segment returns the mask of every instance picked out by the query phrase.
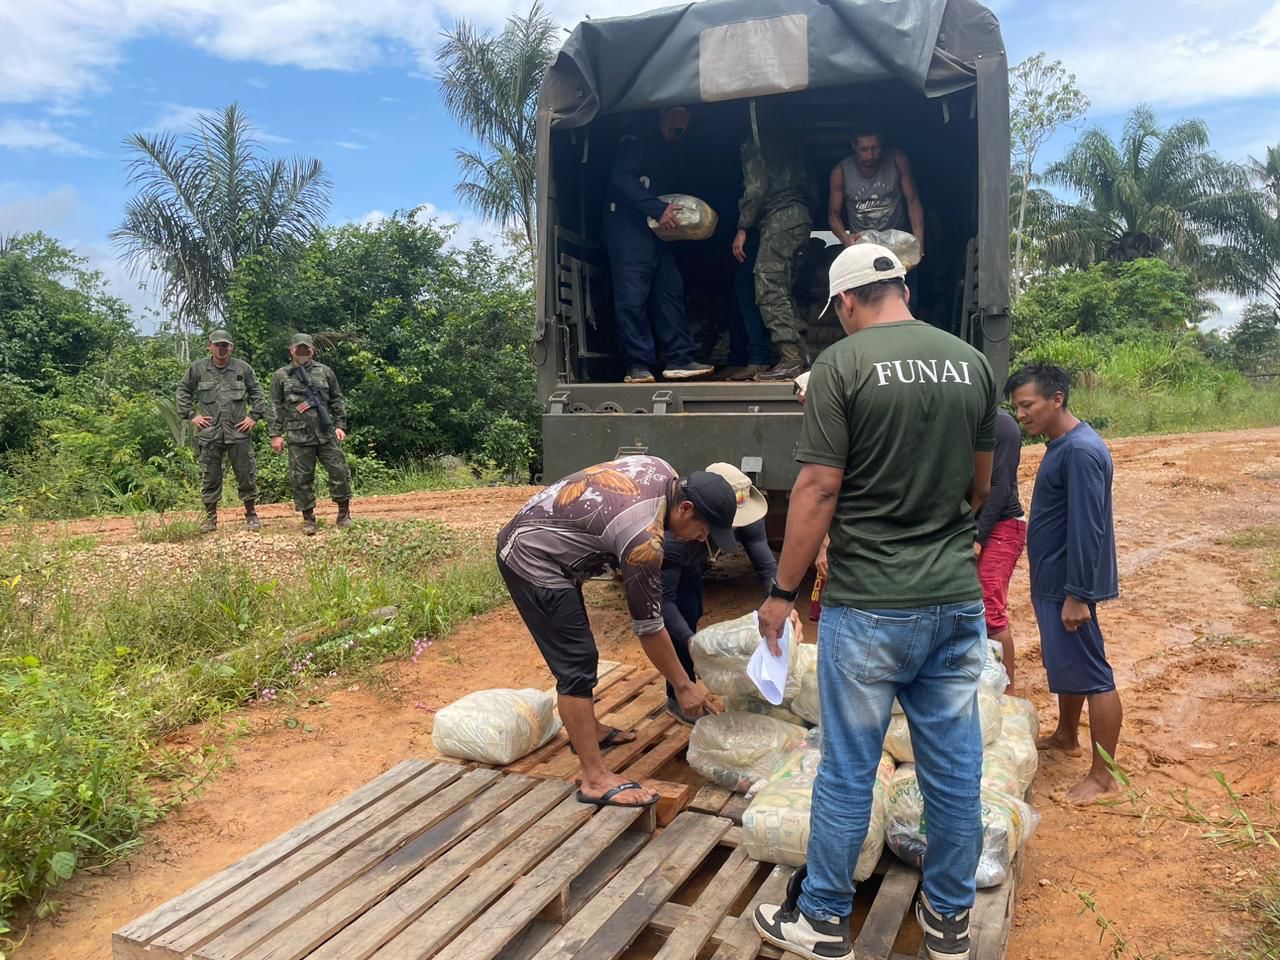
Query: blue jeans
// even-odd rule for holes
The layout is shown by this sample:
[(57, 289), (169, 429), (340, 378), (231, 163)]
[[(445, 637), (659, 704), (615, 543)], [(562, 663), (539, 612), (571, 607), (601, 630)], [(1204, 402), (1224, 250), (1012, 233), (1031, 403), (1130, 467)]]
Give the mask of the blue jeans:
[(846, 916), (851, 912), (854, 868), (868, 829), (873, 787), (895, 695), (909, 722), (918, 779), (926, 803), (928, 844), (923, 866), (923, 887), (934, 910), (952, 917), (974, 904), (976, 871), (982, 848), (983, 831), (980, 808), (982, 741), (976, 694), (984, 653), (984, 604), (977, 600), (922, 608), (868, 610), (825, 606), (820, 619), (818, 677), (821, 706), (822, 756), (813, 792), (806, 873), (799, 904), (804, 913), (817, 919)]

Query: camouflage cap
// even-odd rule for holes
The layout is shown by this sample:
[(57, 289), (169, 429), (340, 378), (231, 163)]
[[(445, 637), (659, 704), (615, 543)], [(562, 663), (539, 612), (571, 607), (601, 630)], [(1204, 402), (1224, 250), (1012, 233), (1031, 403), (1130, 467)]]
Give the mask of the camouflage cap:
[(225, 343), (232, 344), (233, 340), (229, 333), (224, 329), (215, 329), (209, 336), (209, 343)]
[(291, 347), (302, 346), (306, 346), (314, 349), (314, 342), (311, 335), (303, 333), (295, 333), (291, 339), (290, 344)]

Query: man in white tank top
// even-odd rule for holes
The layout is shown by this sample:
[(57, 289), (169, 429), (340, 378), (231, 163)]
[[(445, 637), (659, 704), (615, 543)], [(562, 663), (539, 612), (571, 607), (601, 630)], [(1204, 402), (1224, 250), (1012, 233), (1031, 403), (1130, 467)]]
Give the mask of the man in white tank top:
[(883, 149), (879, 132), (859, 131), (853, 141), (854, 152), (834, 167), (830, 176), (828, 223), (835, 236), (845, 246), (852, 245), (863, 231), (888, 229), (909, 230), (919, 241), (923, 255), (925, 244), (923, 210), (908, 158), (900, 149)]

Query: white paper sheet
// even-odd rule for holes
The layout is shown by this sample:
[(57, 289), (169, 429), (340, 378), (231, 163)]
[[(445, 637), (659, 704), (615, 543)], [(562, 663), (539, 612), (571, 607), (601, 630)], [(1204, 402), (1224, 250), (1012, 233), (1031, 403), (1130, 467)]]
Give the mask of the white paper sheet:
[[(775, 706), (783, 702), (788, 670), (788, 653), (791, 640), (791, 622), (789, 617), (785, 622), (780, 639), (780, 656), (773, 656), (763, 636), (759, 645), (747, 664), (747, 674), (766, 701)], [(758, 614), (755, 621), (758, 630)]]

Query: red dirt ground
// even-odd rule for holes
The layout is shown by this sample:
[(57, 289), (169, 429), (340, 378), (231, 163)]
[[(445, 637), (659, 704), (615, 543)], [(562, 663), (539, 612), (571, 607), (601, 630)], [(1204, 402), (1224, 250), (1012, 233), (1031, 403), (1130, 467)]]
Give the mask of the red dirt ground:
[[(1260, 551), (1229, 546), (1225, 540), (1246, 529), (1280, 526), (1280, 429), (1113, 440), (1122, 597), (1100, 613), (1127, 713), (1118, 760), (1141, 789), (1175, 807), (1170, 791), (1182, 791), (1211, 812), (1226, 814), (1225, 796), (1211, 778), (1222, 770), (1257, 818), (1275, 822), (1280, 790), (1280, 643), (1276, 610), (1258, 605), (1267, 576)], [(431, 711), (474, 689), (499, 686), (547, 686), (549, 677), (514, 610), (507, 606), (475, 619), (429, 650), (415, 667), (406, 661), (389, 668), (380, 690), (352, 682), (326, 689), (324, 705), (246, 709), (254, 733), (237, 744), (235, 762), (196, 799), (146, 832), (144, 846), (129, 862), (74, 881), (57, 894), (64, 906), (56, 922), (38, 922), (16, 954), (22, 960), (107, 960), (111, 931), (231, 863), (408, 756), (431, 756)], [(1059, 799), (1087, 762), (1050, 756), (1040, 765), (1034, 803), (1044, 817), (1029, 847), (1009, 951), (1011, 960), (1074, 960), (1106, 956), (1228, 957), (1249, 931), (1244, 914), (1231, 900), (1279, 865), (1274, 851), (1221, 849), (1200, 836), (1202, 829), (1121, 808), (1072, 809)], [(433, 517), (468, 529), (493, 531), (512, 514), (530, 490), (492, 489), (356, 500), (358, 516)], [(1012, 606), (1021, 691), (1035, 702), (1046, 726), (1057, 716), (1039, 664), (1024, 561), (1014, 579)], [(643, 663), (619, 597), (610, 584), (592, 583), (587, 597), (603, 658)], [(707, 622), (749, 610), (757, 592), (750, 577), (717, 577), (709, 587)], [(108, 545), (137, 540), (131, 520), (71, 523), (69, 533), (96, 534)], [(1080, 892), (1093, 893), (1098, 909), (1129, 943), (1128, 952), (1114, 955), (1093, 914), (1081, 914)], [(264, 509), (270, 532), (284, 535), (292, 523), (287, 505)], [(1041, 449), (1029, 448), (1022, 459), (1024, 503), (1028, 500)], [(285, 728), (284, 716), (295, 715), (315, 732)]]

